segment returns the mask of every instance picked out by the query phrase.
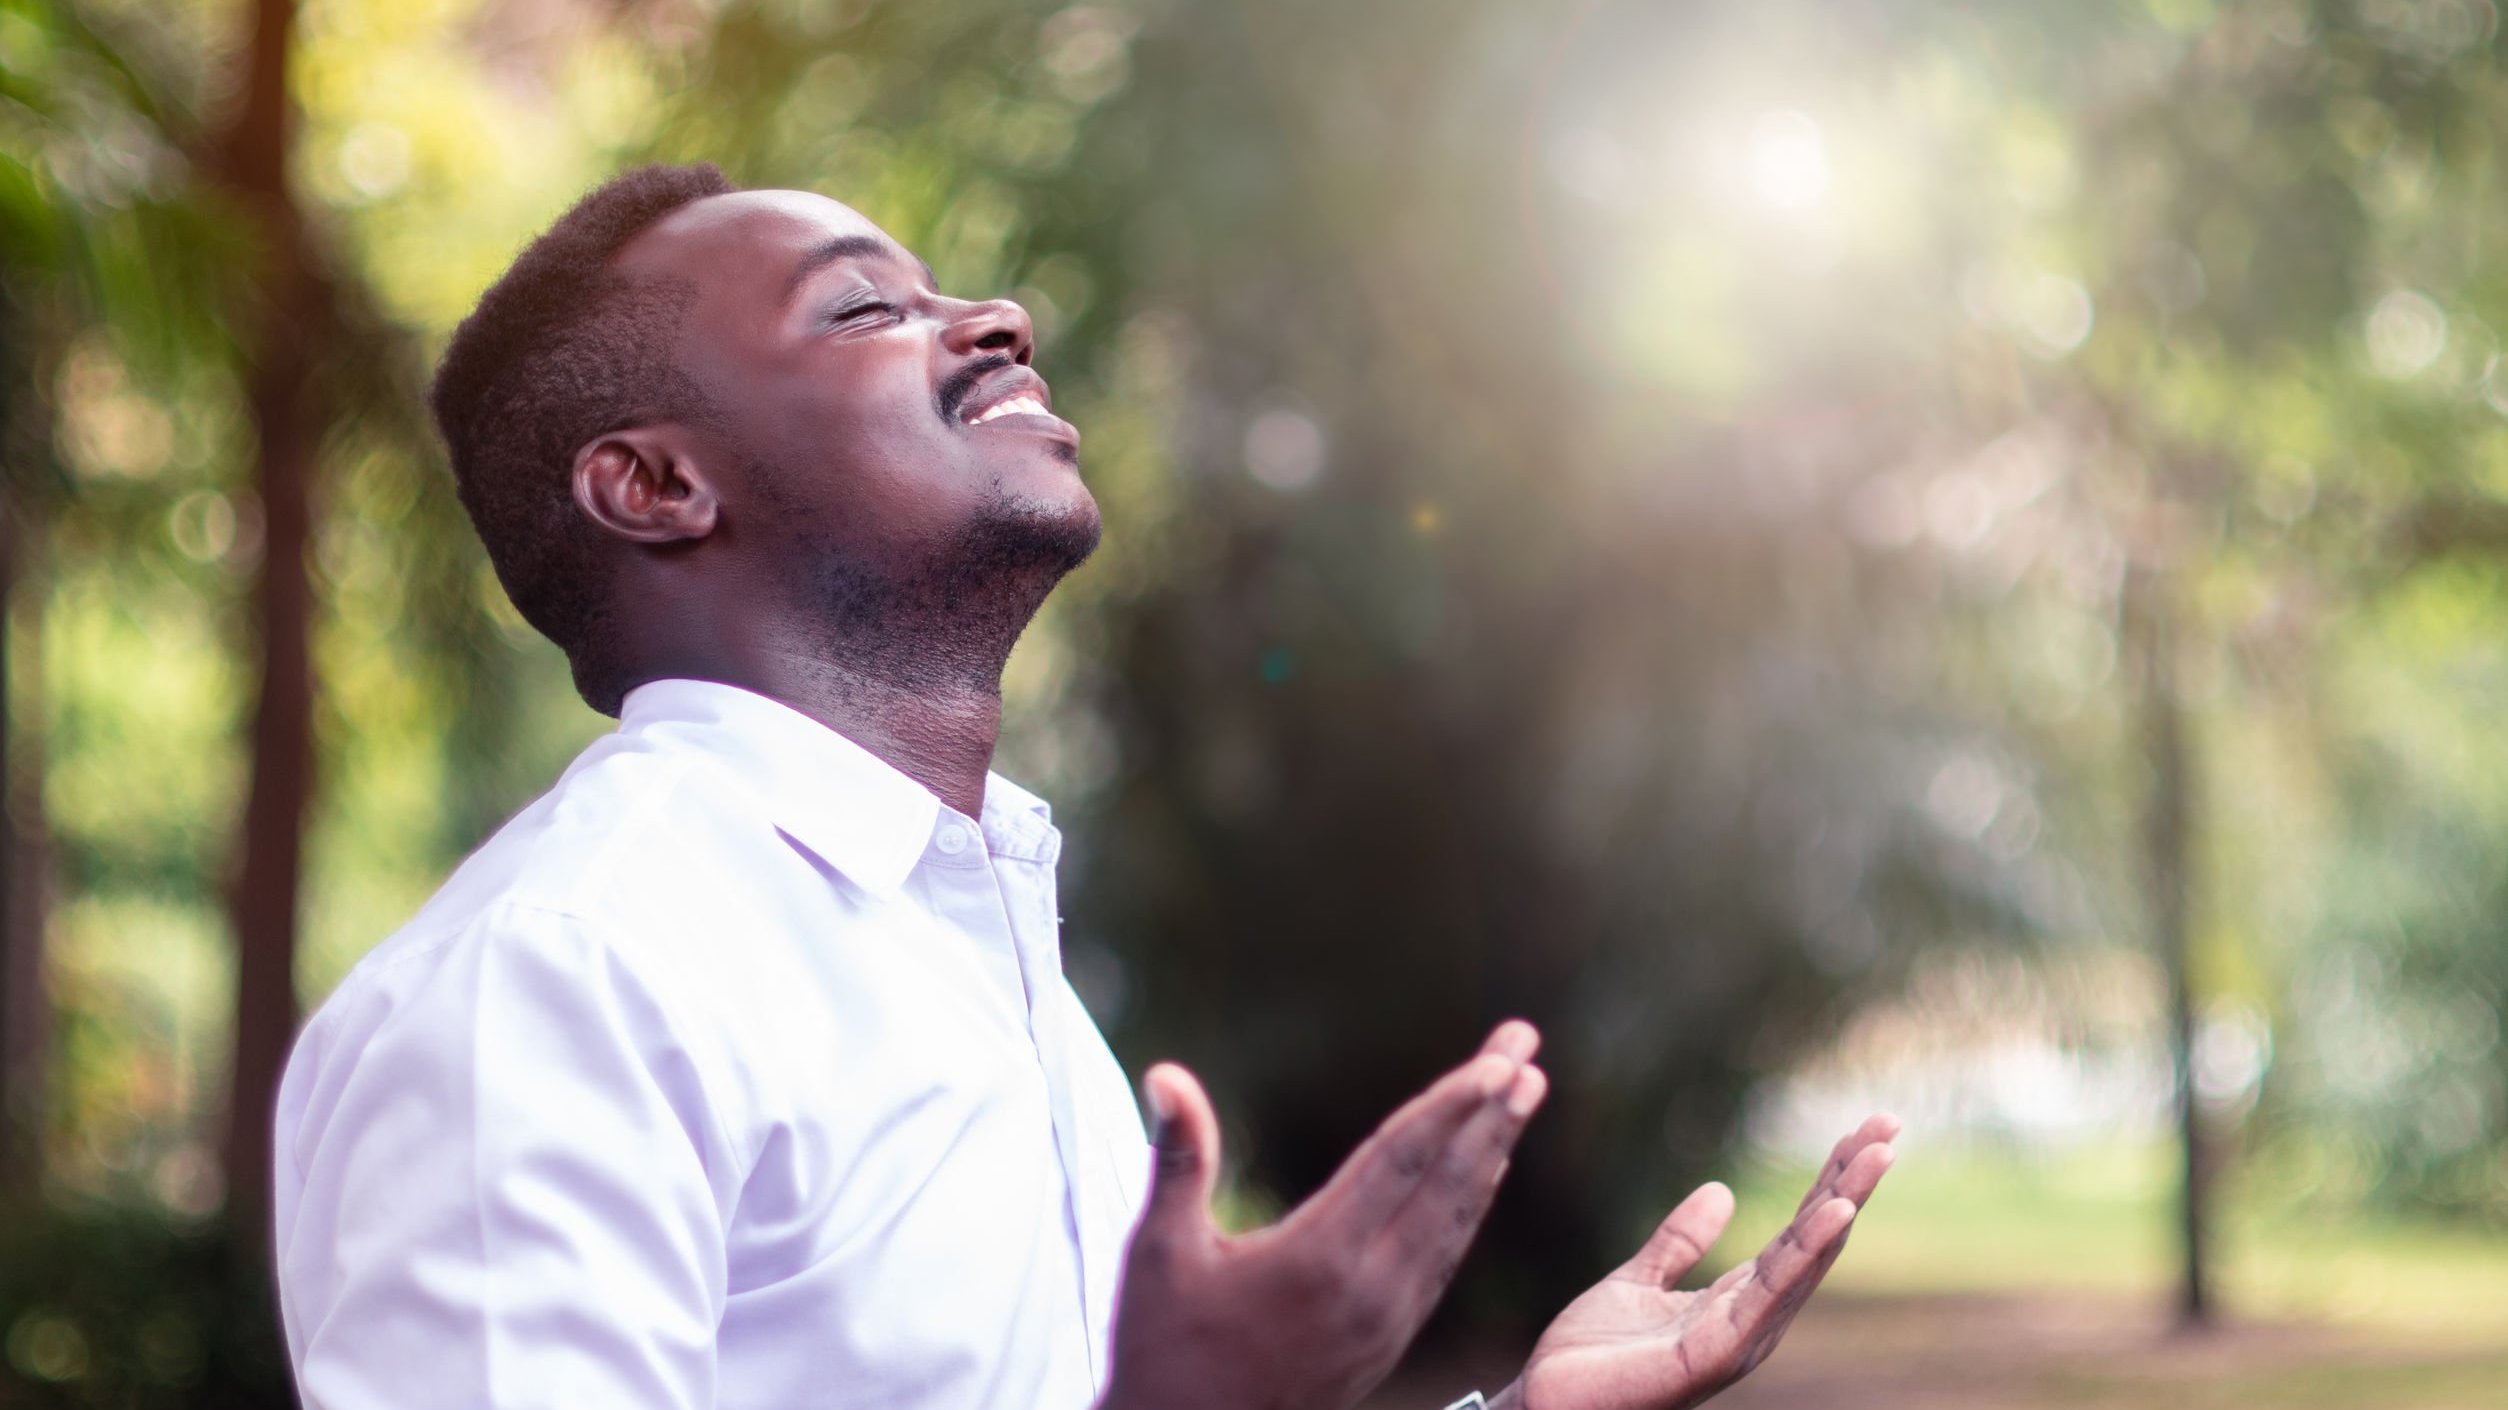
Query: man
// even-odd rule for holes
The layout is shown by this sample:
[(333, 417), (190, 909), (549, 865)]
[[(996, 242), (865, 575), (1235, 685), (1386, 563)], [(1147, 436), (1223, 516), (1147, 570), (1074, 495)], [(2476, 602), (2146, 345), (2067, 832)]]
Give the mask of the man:
[[(1060, 842), (1042, 803), (990, 772), (1004, 658), (1050, 589), (1094, 548), (1099, 520), (1016, 304), (944, 297), (925, 268), (856, 212), (813, 194), (735, 191), (711, 166), (636, 170), (584, 198), (491, 288), (448, 348), (433, 398), (466, 506), (517, 609), (567, 652), (580, 692), (622, 724), (465, 863), (412, 922), (362, 961), (301, 1035), (278, 1100), (276, 1233), (288, 1344), (308, 1407), (1053, 1407), (1349, 1407), (1390, 1368), (1445, 1286), (1544, 1087), (1529, 1026), (1502, 1024), (1476, 1056), (1389, 1119), (1325, 1189), (1272, 1230), (1226, 1238), (1206, 1214), (1218, 1143), (1209, 1101), (1179, 1067), (1149, 1071), (1155, 1160), (1122, 1075), (1060, 974), (1053, 868)], [(1634, 1260), (1564, 1313), (1501, 1401), (1547, 1410), (1635, 1410), (1694, 1404), (1757, 1362), (1823, 1273), (1890, 1159), (1895, 1124), (1879, 1117), (1843, 1142), (1793, 1224), (1764, 1255), (1701, 1294), (1671, 1290), (1730, 1217), (1721, 1186), (1692, 1195)]]

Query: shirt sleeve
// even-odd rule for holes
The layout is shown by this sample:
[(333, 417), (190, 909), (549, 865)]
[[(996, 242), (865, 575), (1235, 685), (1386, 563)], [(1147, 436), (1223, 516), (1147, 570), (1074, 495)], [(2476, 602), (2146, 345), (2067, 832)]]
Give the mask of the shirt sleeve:
[(709, 1103), (699, 1061), (674, 1033), (664, 1004), (617, 953), (569, 916), (509, 907), (436, 944), (400, 957), (357, 993), (340, 995), (298, 1044), (279, 1096), (275, 1238), (288, 1345), (306, 1410), (395, 1410), (423, 1406), (693, 1410), (714, 1404), (715, 1338), (726, 1296), (725, 1217), (738, 1190), (738, 1160)]

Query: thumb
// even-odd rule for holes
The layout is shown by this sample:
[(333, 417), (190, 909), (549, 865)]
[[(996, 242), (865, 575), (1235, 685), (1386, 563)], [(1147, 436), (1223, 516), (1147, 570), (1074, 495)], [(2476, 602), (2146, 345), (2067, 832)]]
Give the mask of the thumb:
[(1626, 1268), (1656, 1287), (1669, 1291), (1700, 1262), (1728, 1225), (1734, 1213), (1734, 1198), (1729, 1188), (1719, 1182), (1709, 1182), (1691, 1193), (1664, 1220)]
[(1144, 1075), (1144, 1089), (1152, 1120), (1152, 1142), (1157, 1156), (1142, 1221), (1144, 1227), (1177, 1233), (1206, 1225), (1218, 1165), (1220, 1140), (1216, 1114), (1205, 1091), (1189, 1071), (1174, 1063), (1159, 1063)]

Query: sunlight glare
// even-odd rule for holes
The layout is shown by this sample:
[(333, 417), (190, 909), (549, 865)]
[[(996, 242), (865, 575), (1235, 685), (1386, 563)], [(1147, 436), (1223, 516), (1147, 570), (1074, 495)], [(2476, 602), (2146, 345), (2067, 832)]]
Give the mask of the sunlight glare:
[(1826, 143), (1819, 125), (1803, 112), (1780, 109), (1763, 115), (1753, 125), (1747, 147), (1746, 168), (1749, 187), (1766, 206), (1783, 211), (1805, 211), (1819, 204), (1828, 193), (1833, 177)]

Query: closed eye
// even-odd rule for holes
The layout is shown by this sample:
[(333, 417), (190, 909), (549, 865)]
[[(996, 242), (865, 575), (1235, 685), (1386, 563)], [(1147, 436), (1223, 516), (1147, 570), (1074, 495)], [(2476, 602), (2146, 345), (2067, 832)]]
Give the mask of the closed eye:
[(861, 320), (867, 316), (894, 313), (894, 305), (883, 300), (871, 299), (843, 305), (826, 316), (826, 325), (832, 328)]

